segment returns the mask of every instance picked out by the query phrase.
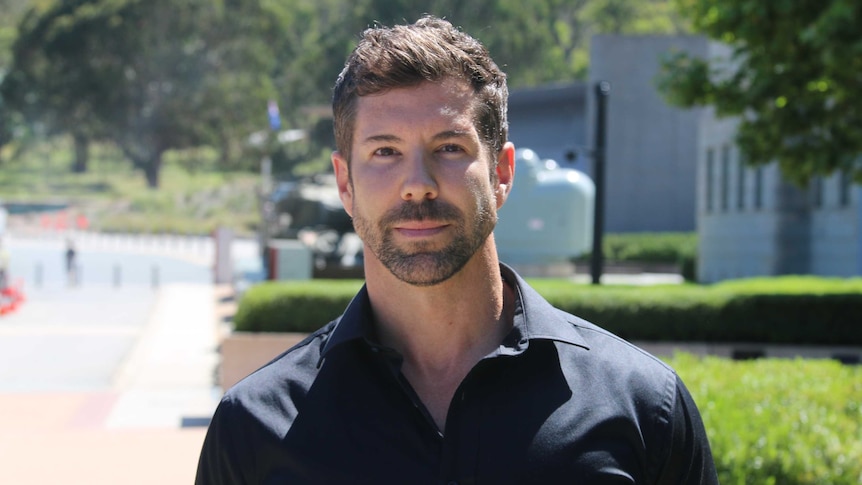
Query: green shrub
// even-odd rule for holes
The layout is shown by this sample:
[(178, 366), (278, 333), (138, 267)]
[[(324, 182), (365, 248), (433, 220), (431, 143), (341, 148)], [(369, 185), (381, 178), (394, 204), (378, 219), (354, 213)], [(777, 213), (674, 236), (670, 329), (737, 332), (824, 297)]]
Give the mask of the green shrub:
[(821, 293), (802, 293), (797, 286), (781, 283), (780, 277), (773, 293), (767, 293), (757, 284), (746, 287), (746, 283), (712, 287), (690, 285), (651, 287), (589, 287), (552, 281), (533, 281), (534, 287), (556, 307), (591, 321), (626, 339), (652, 341), (660, 340), (681, 341), (789, 343), (846, 345), (862, 345), (862, 327), (857, 316), (862, 315), (862, 291), (851, 292), (859, 283), (854, 279), (841, 286), (819, 285)]
[(680, 272), (685, 281), (690, 282), (697, 282), (697, 254), (681, 255), (679, 264), (680, 266)]
[[(862, 345), (862, 326), (857, 315), (862, 315), (862, 278), (849, 280), (789, 277), (785, 278), (741, 280), (712, 286), (684, 285), (638, 286), (583, 285), (564, 280), (534, 279), (530, 284), (554, 306), (593, 322), (629, 340), (786, 343)], [(345, 281), (312, 280), (307, 282), (269, 283), (253, 287), (241, 301), (234, 321), (237, 329), (245, 331), (313, 331), (340, 314), (363, 282), (357, 280)]]
[(777, 294), (788, 295), (795, 294), (862, 293), (862, 278), (848, 278), (805, 276), (784, 276), (780, 277), (757, 277), (723, 281), (709, 286), (713, 288), (736, 293), (755, 294)]
[(341, 314), (363, 283), (359, 280), (314, 280), (307, 282), (267, 282), (256, 285), (247, 290), (240, 301), (234, 319), (235, 328), (240, 331), (259, 332), (311, 332), (324, 325)]
[(679, 353), (669, 361), (686, 383), (700, 409), (710, 441), (720, 480), (723, 485), (762, 484), (862, 484), (862, 367), (841, 365), (833, 361), (764, 359), (740, 362), (711, 357), (701, 359)]
[[(613, 233), (605, 234), (602, 241), (603, 256), (606, 261), (621, 262), (633, 262), (683, 264), (687, 260), (695, 260), (697, 251), (697, 234), (693, 232), (644, 232), (640, 233)], [(584, 262), (590, 259), (590, 252), (577, 259)]]

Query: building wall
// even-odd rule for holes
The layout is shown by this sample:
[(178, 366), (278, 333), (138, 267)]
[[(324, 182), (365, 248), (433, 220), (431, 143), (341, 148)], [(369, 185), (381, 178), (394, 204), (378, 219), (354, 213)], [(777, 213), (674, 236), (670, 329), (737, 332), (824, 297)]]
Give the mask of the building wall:
[(700, 123), (698, 166), (698, 221), (699, 249), (698, 280), (707, 283), (734, 278), (791, 274), (813, 274), (825, 276), (850, 276), (862, 274), (860, 229), (859, 189), (849, 185), (849, 180), (837, 174), (822, 180), (816, 180), (804, 189), (784, 181), (776, 164), (758, 168), (745, 166), (733, 141), (738, 121), (734, 119), (716, 119), (710, 110), (705, 110)]
[[(587, 143), (592, 147), (595, 134), (595, 84), (603, 79), (611, 83), (607, 115), (606, 188), (605, 205), (606, 209), (605, 228), (610, 232), (661, 231), (690, 231), (695, 229), (696, 177), (697, 142), (699, 109), (683, 110), (669, 106), (659, 94), (655, 85), (662, 56), (677, 49), (701, 56), (706, 54), (708, 46), (706, 39), (695, 36), (632, 36), (601, 35), (592, 37), (591, 44), (589, 82), (587, 90)], [(591, 166), (586, 172), (592, 174)]]
[[(593, 167), (589, 152), (595, 137), (595, 83), (606, 79), (612, 86), (607, 112), (606, 207), (605, 230), (611, 232), (698, 230), (700, 244), (698, 268), (699, 281), (712, 282), (731, 278), (793, 274), (812, 274), (838, 276), (862, 275), (862, 186), (848, 186), (843, 197), (839, 174), (804, 190), (785, 182), (775, 164), (757, 168), (744, 166), (734, 142), (738, 122), (735, 118), (717, 119), (709, 109), (683, 110), (668, 106), (653, 86), (662, 55), (675, 49), (715, 59), (728, 56), (728, 48), (699, 37), (623, 36), (594, 36), (591, 46), (591, 68), (588, 84), (576, 83), (512, 91), (509, 107), (510, 139), (520, 148), (532, 148), (542, 158), (552, 158), (565, 167), (572, 167), (592, 175)], [(566, 155), (574, 151), (581, 154), (572, 164)]]
[(859, 228), (858, 192), (854, 190), (839, 173), (820, 181), (815, 180), (813, 184), (821, 187), (813, 192), (822, 194), (813, 198), (814, 209), (812, 215), (811, 239), (812, 261), (811, 273), (816, 275), (835, 276), (850, 276), (862, 274), (859, 263), (861, 239)]
[(757, 169), (743, 166), (733, 140), (738, 123), (737, 119), (716, 119), (711, 109), (704, 110), (699, 126), (697, 193), (699, 252), (698, 279), (703, 282), (712, 282), (727, 279), (770, 274), (776, 265), (775, 238), (779, 230), (778, 220), (775, 216), (774, 210), (777, 205), (776, 167), (772, 166)]
[(517, 148), (529, 148), (535, 152), (543, 159), (553, 159), (561, 166), (584, 171), (590, 160), (583, 157), (571, 159), (578, 149), (585, 145), (585, 120), (586, 112), (585, 99), (586, 85), (581, 82), (512, 90), (508, 104), (509, 138)]

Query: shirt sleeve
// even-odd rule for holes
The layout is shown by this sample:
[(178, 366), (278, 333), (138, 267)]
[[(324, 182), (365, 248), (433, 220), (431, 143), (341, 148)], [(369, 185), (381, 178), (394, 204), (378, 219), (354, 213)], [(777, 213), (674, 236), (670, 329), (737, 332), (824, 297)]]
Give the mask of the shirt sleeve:
[(699, 412), (689, 392), (679, 377), (676, 376), (676, 393), (671, 418), (671, 430), (669, 450), (656, 482), (658, 484), (693, 484), (715, 485), (719, 483), (707, 435)]
[(230, 417), (231, 413), (231, 402), (223, 399), (217, 408), (210, 423), (202, 448), (198, 464), (195, 485), (236, 485), (249, 483), (242, 475), (242, 459), (238, 454), (236, 447), (237, 443), (232, 437), (231, 429), (232, 421)]

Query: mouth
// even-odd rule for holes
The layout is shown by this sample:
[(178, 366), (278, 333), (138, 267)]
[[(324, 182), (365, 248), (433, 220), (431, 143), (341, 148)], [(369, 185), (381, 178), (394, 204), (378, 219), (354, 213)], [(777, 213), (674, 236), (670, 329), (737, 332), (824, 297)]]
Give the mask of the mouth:
[(401, 223), (393, 227), (394, 231), (403, 236), (413, 238), (429, 237), (440, 233), (450, 226), (448, 223), (424, 220), (425, 221), (413, 221)]

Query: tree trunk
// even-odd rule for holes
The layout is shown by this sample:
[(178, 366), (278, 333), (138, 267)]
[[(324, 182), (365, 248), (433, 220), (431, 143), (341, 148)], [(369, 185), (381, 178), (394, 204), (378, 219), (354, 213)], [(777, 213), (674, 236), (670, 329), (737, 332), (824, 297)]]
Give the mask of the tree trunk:
[(162, 158), (162, 153), (160, 152), (153, 156), (148, 162), (143, 165), (148, 187), (154, 190), (159, 188), (159, 177)]
[(75, 157), (72, 168), (72, 173), (86, 173), (88, 166), (89, 150), (89, 138), (84, 135), (75, 133), (73, 136), (75, 148)]
[(145, 148), (139, 149), (132, 143), (120, 143), (119, 145), (124, 154), (132, 163), (135, 168), (143, 171), (149, 188), (154, 190), (159, 188), (159, 176), (164, 149), (158, 149), (151, 151)]

